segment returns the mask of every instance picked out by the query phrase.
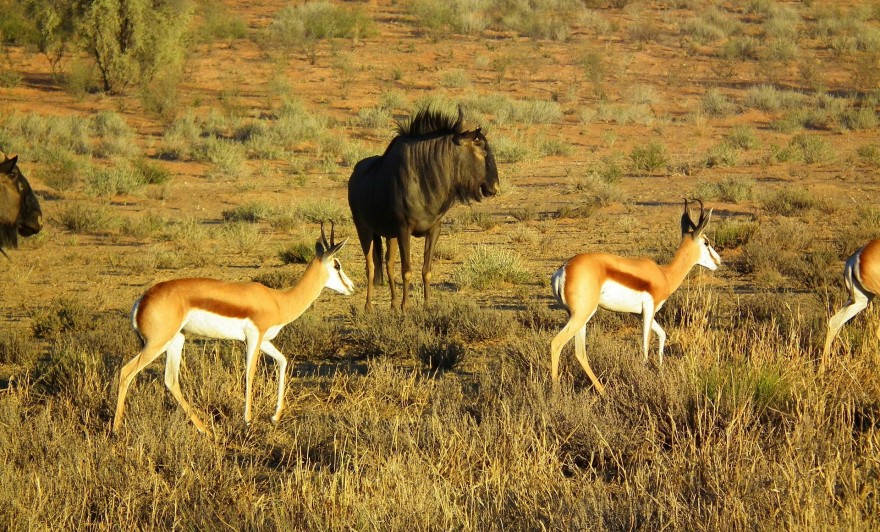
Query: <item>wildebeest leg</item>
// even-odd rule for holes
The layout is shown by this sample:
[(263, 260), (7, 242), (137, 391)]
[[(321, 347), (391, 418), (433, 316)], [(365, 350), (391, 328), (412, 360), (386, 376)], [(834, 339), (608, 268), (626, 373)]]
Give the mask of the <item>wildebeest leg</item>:
[(438, 223), (428, 231), (425, 237), (425, 243), (423, 264), (422, 273), (424, 300), (427, 304), (429, 297), (429, 291), (431, 276), (431, 268), (433, 257), (433, 250), (439, 234), (441, 225)]
[(403, 230), (399, 238), (399, 242), (401, 266), (403, 285), (402, 294), (403, 292), (401, 307), (402, 310), (406, 308), (408, 302), (409, 288), (412, 272), (411, 273), (410, 250), (410, 244), (411, 234), (409, 230)]
[(396, 295), (396, 289), (394, 277), (394, 272), (398, 243), (396, 238), (388, 238), (386, 242), (385, 263), (386, 271), (391, 297), (391, 307), (395, 307)]
[(383, 284), (382, 260), (383, 260), (382, 247), (382, 237), (377, 234), (373, 234), (373, 252), (372, 256), (374, 265), (374, 285), (379, 286)]
[(365, 310), (370, 310), (371, 306), (371, 300), (374, 275), (374, 269), (373, 255), (374, 241), (372, 231), (367, 228), (359, 226), (355, 220), (357, 228), (359, 240), (365, 257), (367, 282), (366, 285), (366, 299)]

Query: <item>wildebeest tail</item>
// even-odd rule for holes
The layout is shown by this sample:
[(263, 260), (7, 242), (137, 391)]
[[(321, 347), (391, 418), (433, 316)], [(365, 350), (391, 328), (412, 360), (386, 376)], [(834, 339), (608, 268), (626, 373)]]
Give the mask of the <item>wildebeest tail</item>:
[(384, 284), (383, 252), (382, 237), (374, 233), (373, 238), (373, 254), (374, 276), (374, 286), (380, 286)]

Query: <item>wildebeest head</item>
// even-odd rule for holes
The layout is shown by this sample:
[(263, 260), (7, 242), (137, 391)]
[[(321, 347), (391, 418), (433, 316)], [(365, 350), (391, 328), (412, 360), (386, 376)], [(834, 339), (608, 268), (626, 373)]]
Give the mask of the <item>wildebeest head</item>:
[(38, 200), (31, 187), (17, 165), (18, 156), (8, 158), (0, 153), (1, 158), (0, 165), (0, 251), (5, 247), (16, 247), (18, 234), (25, 237), (38, 233), (42, 228), (42, 214)]
[[(462, 132), (456, 135), (453, 140), (456, 145), (470, 151), (474, 167), (475, 176), (479, 185), (479, 190), (482, 196), (495, 196), (499, 191), (499, 178), (495, 159), (490, 145), (481, 128), (477, 126), (475, 130)], [(460, 113), (458, 121), (462, 119)], [(474, 198), (479, 201), (480, 197)]]

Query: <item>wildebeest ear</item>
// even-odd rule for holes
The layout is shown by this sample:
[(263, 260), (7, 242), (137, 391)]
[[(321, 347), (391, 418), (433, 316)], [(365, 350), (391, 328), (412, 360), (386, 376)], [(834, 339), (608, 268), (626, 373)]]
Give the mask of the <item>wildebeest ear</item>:
[(469, 143), (474, 141), (477, 137), (479, 133), (479, 127), (477, 130), (469, 131), (462, 132), (455, 135), (453, 141), (456, 145), (460, 145), (464, 143)]
[(7, 174), (11, 174), (17, 163), (18, 156), (16, 155), (0, 163), (0, 173)]

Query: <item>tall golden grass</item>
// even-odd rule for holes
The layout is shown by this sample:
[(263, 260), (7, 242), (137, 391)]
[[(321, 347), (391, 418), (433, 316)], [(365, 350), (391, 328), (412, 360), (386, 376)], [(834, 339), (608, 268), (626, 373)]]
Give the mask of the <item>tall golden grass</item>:
[[(58, 301), (34, 319), (38, 336), (4, 334), (4, 352), (16, 352), (15, 361), (3, 360), (7, 380), (0, 393), (0, 521), (12, 529), (367, 529), (395, 530), (504, 529), (869, 529), (877, 525), (880, 478), (878, 343), (866, 321), (879, 319), (874, 312), (846, 328), (829, 364), (821, 368), (817, 357), (825, 311), (814, 304), (785, 304), (786, 297), (763, 295), (751, 300), (700, 287), (699, 280), (678, 293), (660, 316), (672, 340), (663, 367), (640, 361), (636, 319), (600, 313), (589, 328), (588, 357), (610, 392), (600, 399), (566, 350), (563, 385), (555, 391), (549, 380), (549, 342), (565, 313), (549, 307), (550, 297), (530, 300), (519, 310), (481, 309), (460, 297), (413, 313), (399, 324), (399, 334), (411, 339), (399, 353), (381, 354), (389, 331), (383, 313), (334, 315), (321, 307), (283, 338), (283, 350), (297, 356), (288, 393), (289, 412), (276, 429), (270, 425), (274, 370), (263, 364), (255, 401), (258, 417), (249, 429), (241, 425), (243, 348), (230, 342), (188, 341), (182, 391), (213, 425), (215, 438), (201, 437), (164, 389), (159, 364), (147, 369), (132, 387), (125, 427), (117, 437), (110, 436), (118, 367), (137, 346), (124, 314), (97, 314), (78, 301)], [(418, 347), (440, 332), (466, 347), (466, 357), (452, 370), (430, 371), (418, 362)], [(323, 336), (342, 354), (333, 356), (321, 351)]]

